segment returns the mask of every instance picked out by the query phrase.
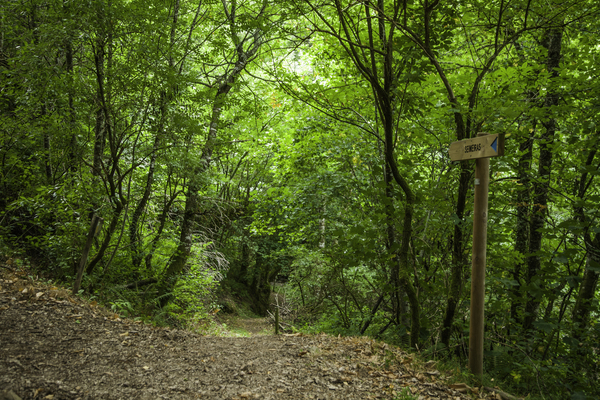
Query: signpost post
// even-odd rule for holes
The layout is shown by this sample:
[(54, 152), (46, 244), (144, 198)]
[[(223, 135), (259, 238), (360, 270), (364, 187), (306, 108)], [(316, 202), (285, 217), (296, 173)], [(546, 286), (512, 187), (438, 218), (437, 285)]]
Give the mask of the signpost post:
[(452, 161), (458, 161), (475, 159), (476, 163), (475, 172), (475, 191), (473, 221), (472, 272), (471, 287), (470, 332), (469, 339), (469, 369), (474, 375), (481, 376), (483, 372), (484, 303), (485, 295), (485, 277), (488, 205), (489, 169), (489, 158), (504, 155), (504, 134), (497, 134), (489, 135), (481, 132), (477, 137), (451, 143), (449, 150), (449, 154)]

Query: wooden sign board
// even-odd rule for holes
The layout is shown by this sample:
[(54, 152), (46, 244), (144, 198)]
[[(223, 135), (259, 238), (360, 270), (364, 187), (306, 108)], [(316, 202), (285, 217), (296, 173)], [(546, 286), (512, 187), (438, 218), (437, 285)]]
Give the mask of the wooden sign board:
[(504, 155), (504, 144), (505, 134), (491, 134), (489, 135), (479, 136), (471, 139), (467, 139), (451, 143), (449, 150), (449, 155), (452, 161), (469, 160), (473, 159), (495, 157)]

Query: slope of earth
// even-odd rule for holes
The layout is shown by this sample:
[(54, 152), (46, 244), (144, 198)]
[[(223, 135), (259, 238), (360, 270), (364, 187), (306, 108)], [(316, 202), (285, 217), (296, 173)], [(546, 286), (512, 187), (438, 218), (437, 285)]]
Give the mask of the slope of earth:
[[(0, 399), (196, 399), (372, 399), (376, 398), (459, 399), (484, 396), (469, 388), (446, 385), (434, 366), (417, 368), (411, 357), (397, 348), (362, 338), (340, 338), (328, 336), (266, 335), (247, 337), (206, 337), (187, 331), (153, 327), (124, 320), (102, 308), (68, 295), (66, 290), (48, 286), (26, 278), (22, 273), (2, 267), (0, 271)], [(467, 390), (468, 395), (455, 389)]]

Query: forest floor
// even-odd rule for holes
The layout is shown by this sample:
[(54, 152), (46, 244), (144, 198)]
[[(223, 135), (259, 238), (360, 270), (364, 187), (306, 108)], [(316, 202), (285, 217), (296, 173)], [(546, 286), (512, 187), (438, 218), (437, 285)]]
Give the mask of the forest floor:
[(423, 363), (401, 349), (365, 338), (292, 334), (268, 335), (268, 324), (263, 320), (237, 322), (250, 335), (245, 337), (227, 337), (203, 336), (189, 331), (155, 327), (125, 319), (96, 304), (70, 295), (67, 290), (33, 280), (23, 271), (0, 265), (0, 400), (33, 399), (57, 400), (62, 399), (304, 399), (447, 399), (500, 398), (498, 394), (478, 390), (461, 383), (449, 385), (447, 376), (436, 369), (434, 362)]

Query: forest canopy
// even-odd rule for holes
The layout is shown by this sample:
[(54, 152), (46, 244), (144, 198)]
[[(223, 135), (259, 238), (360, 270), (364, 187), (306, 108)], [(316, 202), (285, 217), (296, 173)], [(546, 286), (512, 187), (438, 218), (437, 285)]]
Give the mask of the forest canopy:
[[(490, 160), (485, 316), (485, 370), (518, 391), (547, 397), (583, 399), (599, 395), (600, 336), (598, 279), (600, 272), (600, 167), (598, 117), (600, 113), (600, 6), (593, 0), (496, 0), (492, 1), (420, 0), (220, 0), (4, 0), (0, 7), (0, 251), (24, 250), (44, 274), (69, 285), (74, 283), (88, 236), (93, 240), (80, 291), (111, 305), (115, 311), (164, 324), (195, 327), (219, 309), (235, 308), (227, 299), (247, 303), (258, 316), (269, 313), (273, 288), (284, 292), (294, 308), (294, 324), (328, 332), (377, 337), (434, 357), (466, 360), (468, 348), (474, 177), (473, 161), (450, 162), (449, 144), (485, 133), (506, 135), (505, 155)], [(94, 215), (104, 220), (97, 232), (90, 232)]]

